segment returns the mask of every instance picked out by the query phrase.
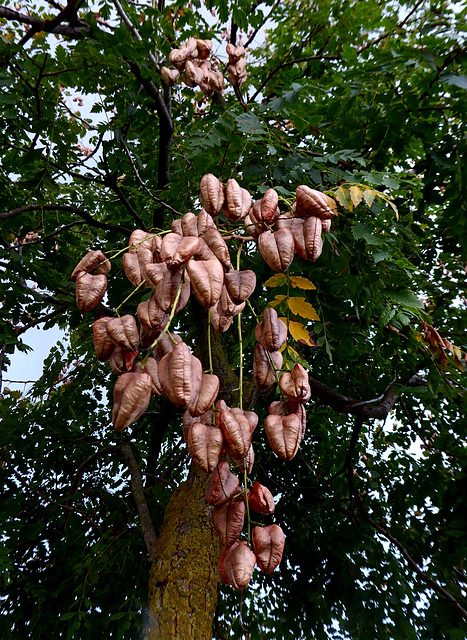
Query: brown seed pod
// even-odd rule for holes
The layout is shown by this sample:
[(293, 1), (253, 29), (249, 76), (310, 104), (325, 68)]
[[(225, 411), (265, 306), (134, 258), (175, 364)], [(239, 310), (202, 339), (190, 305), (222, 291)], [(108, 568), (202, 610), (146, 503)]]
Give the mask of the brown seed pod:
[(154, 293), (149, 299), (138, 304), (136, 314), (142, 326), (142, 329), (141, 333), (145, 332), (148, 333), (152, 330), (156, 330), (161, 331), (167, 323), (168, 318), (168, 314), (161, 309), (154, 295)]
[(242, 188), (235, 179), (229, 179), (226, 184), (225, 189), (225, 200), (222, 209), (228, 220), (235, 221), (243, 219), (249, 212), (251, 205), (251, 197), (248, 191)]
[(219, 333), (224, 333), (231, 325), (233, 321), (233, 316), (225, 315), (222, 311), (221, 307), (219, 313), (219, 308), (220, 300), (218, 304), (210, 308), (210, 321), (215, 331)]
[(238, 477), (230, 471), (229, 465), (227, 461), (221, 461), (210, 477), (204, 493), (205, 499), (208, 504), (212, 506), (219, 506), (225, 503), (235, 496), (239, 492), (240, 484)]
[(200, 201), (206, 212), (213, 216), (218, 215), (222, 208), (224, 201), (224, 189), (220, 181), (212, 174), (207, 174), (203, 176), (200, 185)]
[(184, 46), (179, 49), (174, 49), (170, 51), (169, 58), (169, 62), (179, 69), (182, 69), (185, 65), (185, 63), (189, 57), (192, 52), (188, 47)]
[(266, 487), (255, 481), (252, 488), (248, 492), (247, 496), (249, 508), (254, 512), (266, 515), (273, 514), (275, 509), (274, 499), (271, 492)]
[(206, 231), (201, 236), (211, 250), (227, 271), (231, 268), (231, 264), (230, 257), (227, 245), (216, 227), (208, 227)]
[(186, 85), (190, 87), (194, 87), (202, 83), (204, 74), (202, 69), (194, 64), (194, 62), (188, 59), (185, 64), (184, 72), (183, 77), (183, 81)]
[(199, 233), (198, 232), (198, 220), (196, 215), (191, 212), (187, 212), (181, 219), (181, 228), (183, 236), (187, 236), (198, 237)]
[(265, 223), (270, 223), (276, 219), (278, 206), (278, 194), (274, 189), (270, 188), (264, 194), (260, 201), (261, 218)]
[(205, 308), (209, 308), (215, 305), (220, 298), (224, 279), (224, 271), (222, 266), (217, 258), (205, 261), (200, 261), (190, 260), (187, 264), (187, 269), (190, 279), (192, 290), (199, 301)]
[(297, 363), (291, 372), (284, 372), (279, 379), (279, 385), (283, 394), (299, 403), (305, 403), (311, 398), (311, 391), (307, 372), (301, 364)]
[(238, 271), (231, 269), (224, 277), (224, 282), (230, 297), (234, 303), (239, 305), (248, 299), (253, 292), (256, 286), (256, 274), (250, 270)]
[(305, 243), (304, 233), (303, 232), (304, 220), (301, 218), (279, 217), (276, 222), (276, 230), (287, 228), (292, 232), (294, 240), (295, 251), (304, 259), (308, 259)]
[(81, 272), (92, 273), (94, 275), (105, 275), (109, 273), (111, 269), (111, 265), (110, 260), (108, 260), (103, 252), (99, 250), (95, 250), (88, 253), (82, 258), (71, 274), (71, 278), (74, 282)]
[(203, 40), (196, 37), (197, 50), (199, 59), (203, 60), (208, 58), (211, 52), (212, 48), (212, 44), (211, 40)]
[(251, 474), (254, 465), (255, 457), (253, 446), (251, 444), (247, 454), (243, 459), (242, 457), (236, 458), (230, 455), (232, 462), (238, 470), (243, 473), (246, 468), (247, 474)]
[(236, 459), (246, 457), (251, 443), (253, 430), (247, 418), (242, 412), (239, 414), (233, 414), (232, 411), (222, 411), (220, 415), (220, 424), (229, 455)]
[(129, 247), (128, 249), (129, 253), (137, 253), (141, 249), (148, 249), (151, 251), (155, 251), (156, 238), (159, 237), (152, 234), (139, 229), (136, 229), (131, 235), (129, 241)]
[(122, 263), (125, 274), (130, 282), (136, 287), (140, 285), (145, 278), (144, 265), (153, 263), (153, 252), (148, 249), (139, 249), (138, 253), (132, 253), (128, 252), (123, 255)]
[(320, 218), (312, 216), (305, 220), (303, 227), (303, 231), (306, 250), (306, 258), (314, 263), (321, 254), (323, 246), (322, 235), (321, 237), (322, 227), (322, 223)]
[(165, 66), (161, 68), (161, 76), (163, 81), (166, 86), (171, 87), (175, 86), (179, 79), (180, 73), (178, 69), (170, 69)]
[[(185, 236), (180, 236), (174, 233), (169, 233), (163, 237), (161, 252), (162, 258), (166, 263), (169, 269), (173, 271), (188, 261), (199, 248), (199, 240), (197, 237)], [(182, 232), (183, 230), (183, 221), (182, 223)]]
[(107, 324), (107, 331), (109, 336), (115, 345), (123, 349), (135, 350), (139, 342), (139, 335), (135, 319), (132, 315), (127, 314), (119, 318), (111, 318)]
[(187, 409), (183, 415), (183, 435), (190, 457), (193, 457), (190, 450), (190, 442), (188, 438), (190, 428), (196, 423), (212, 426), (212, 409), (201, 416), (192, 417)]
[(221, 93), (224, 88), (224, 77), (222, 71), (216, 71), (211, 69), (209, 73), (209, 78), (207, 84), (210, 91), (217, 93)]
[(212, 510), (212, 519), (214, 527), (219, 536), (222, 546), (230, 546), (236, 542), (242, 532), (246, 508), (244, 500), (230, 500), (218, 506), (214, 506)]
[(240, 58), (236, 63), (229, 64), (228, 69), (228, 79), (231, 84), (235, 86), (239, 86), (244, 83), (247, 77), (247, 73), (245, 69), (246, 64), (244, 58)]
[(280, 272), (285, 272), (293, 260), (295, 248), (294, 238), (290, 229), (282, 229), (274, 232), (268, 231), (261, 233), (258, 239), (258, 247), (261, 254), (266, 263), (275, 271)]
[(150, 376), (151, 380), (151, 394), (159, 396), (163, 395), (163, 391), (162, 386), (159, 379), (158, 372), (158, 364), (154, 357), (148, 357), (144, 368), (144, 372)]
[(146, 373), (124, 373), (118, 379), (114, 388), (114, 404), (112, 418), (115, 430), (119, 431), (137, 420), (144, 412), (148, 406), (151, 394), (151, 377)]
[(244, 219), (244, 223), (247, 234), (256, 240), (258, 237), (261, 230), (257, 227), (255, 223), (254, 223), (250, 214), (248, 214)]
[(78, 309), (83, 313), (91, 310), (97, 306), (105, 294), (107, 287), (107, 280), (106, 276), (102, 274), (98, 275), (93, 275), (82, 270), (76, 277), (76, 301)]
[(171, 232), (176, 233), (181, 236), (183, 235), (181, 224), (181, 219), (176, 219), (172, 221), (171, 226)]
[(295, 215), (298, 217), (307, 218), (311, 216), (315, 216), (324, 220), (331, 218), (337, 214), (337, 207), (335, 201), (324, 193), (310, 188), (304, 185), (299, 185), (296, 190), (296, 202)]
[(197, 260), (204, 261), (216, 258), (215, 254), (212, 251), (202, 237), (198, 238), (199, 244), (197, 251), (192, 256)]
[(283, 358), (280, 351), (275, 351), (269, 352), (259, 344), (255, 345), (253, 364), (253, 378), (255, 386), (259, 389), (269, 389), (276, 381), (276, 372), (281, 370), (283, 362)]
[(226, 51), (229, 57), (229, 64), (235, 64), (241, 58), (245, 55), (245, 48), (242, 46), (237, 47), (229, 42), (226, 47)]
[(304, 405), (292, 399), (288, 399), (285, 403), (282, 401), (275, 401), (270, 404), (269, 409), (269, 414), (284, 415), (291, 414), (295, 414), (299, 417), (301, 424), (300, 443), (304, 436), (306, 428), (306, 413)]
[(256, 562), (256, 558), (253, 552), (248, 546), (246, 541), (241, 540), (225, 550), (221, 557), (219, 565), (219, 573), (223, 582), (237, 590), (245, 589), (248, 585), (252, 575)]
[(221, 429), (197, 422), (190, 426), (187, 433), (187, 447), (191, 457), (196, 464), (207, 474), (212, 473), (218, 464), (223, 441)]
[(322, 233), (326, 233), (330, 232), (332, 222), (331, 219), (325, 219), (327, 220), (322, 220)]
[(200, 361), (190, 353), (188, 346), (183, 341), (174, 346), (171, 352), (162, 357), (158, 366), (159, 379), (165, 395), (175, 406), (182, 408), (193, 406), (199, 396), (202, 376), (202, 366)]
[(259, 419), (258, 415), (253, 411), (248, 411), (235, 407), (230, 409), (230, 413), (235, 416), (240, 415), (244, 416), (247, 420), (250, 426), (252, 434), (253, 433), (258, 423)]
[(124, 373), (129, 372), (133, 369), (134, 362), (138, 354), (138, 350), (123, 350), (117, 346), (112, 353), (109, 359), (109, 365), (114, 373)]
[(271, 524), (263, 527), (257, 526), (253, 528), (252, 535), (252, 540), (257, 563), (262, 572), (268, 575), (272, 573), (281, 561), (285, 544), (285, 538), (281, 527), (275, 524)]
[(203, 207), (199, 213), (197, 217), (198, 232), (197, 236), (202, 236), (206, 232), (209, 227), (216, 227), (215, 223), (211, 215), (207, 213)]
[[(245, 306), (245, 302), (239, 304), (235, 304), (231, 299), (226, 288), (225, 284), (222, 288), (221, 296), (217, 304), (214, 308), (218, 314), (228, 317), (234, 317), (243, 311)], [(227, 274), (225, 274), (224, 279)]]
[(153, 351), (153, 355), (158, 363), (159, 363), (163, 356), (172, 352), (175, 344), (178, 343), (183, 342), (182, 338), (177, 334), (171, 334), (171, 338), (168, 333), (164, 333), (159, 339)]
[[(175, 312), (176, 313), (185, 307), (188, 301), (191, 290), (189, 278), (185, 272), (184, 276), (181, 271), (170, 272), (164, 263), (160, 263), (165, 267), (156, 274), (154, 267), (161, 265), (146, 265), (145, 270), (147, 278), (154, 290), (154, 295), (158, 305), (164, 312), (168, 313), (172, 310), (180, 285), (180, 281), (183, 276), (184, 279)], [(153, 284), (157, 278), (157, 284)]]
[(109, 359), (114, 350), (115, 346), (107, 331), (107, 322), (112, 319), (109, 317), (102, 317), (95, 321), (93, 325), (93, 341), (97, 359), (100, 361), (105, 361)]
[(271, 352), (280, 350), (286, 342), (287, 336), (287, 328), (284, 322), (278, 318), (277, 313), (272, 307), (267, 307), (264, 312), (263, 319), (255, 328), (255, 338), (266, 350)]
[(203, 415), (213, 404), (218, 395), (220, 383), (219, 379), (215, 374), (202, 374), (200, 389), (198, 397), (188, 406), (189, 413), (193, 416)]
[(279, 415), (269, 414), (265, 421), (265, 428), (269, 443), (274, 453), (283, 461), (290, 461), (296, 454), (301, 440), (302, 428), (301, 419), (297, 414)]

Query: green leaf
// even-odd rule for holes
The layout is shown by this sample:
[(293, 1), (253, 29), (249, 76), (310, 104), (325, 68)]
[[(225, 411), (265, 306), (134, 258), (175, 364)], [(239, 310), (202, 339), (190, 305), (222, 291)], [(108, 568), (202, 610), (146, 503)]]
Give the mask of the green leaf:
[(415, 293), (407, 289), (395, 291), (389, 290), (385, 292), (388, 297), (394, 302), (410, 308), (417, 309), (422, 309), (424, 306), (423, 302), (421, 301)]

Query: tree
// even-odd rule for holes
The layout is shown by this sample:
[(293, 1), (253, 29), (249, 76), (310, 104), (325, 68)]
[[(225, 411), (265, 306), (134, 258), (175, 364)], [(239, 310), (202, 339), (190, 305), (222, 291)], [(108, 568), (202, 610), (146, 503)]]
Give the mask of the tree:
[[(2, 371), (6, 369), (16, 349), (27, 350), (27, 330), (34, 326), (61, 327), (67, 335), (49, 354), (42, 376), (27, 395), (3, 387), (1, 449), (3, 586), (1, 628), (3, 637), (129, 638), (146, 637), (192, 637), (311, 638), (464, 638), (466, 633), (466, 416), (465, 268), (467, 243), (465, 139), (466, 90), (465, 7), (438, 2), (235, 2), (146, 3), (69, 1), (65, 7), (55, 2), (1, 6), (1, 181)], [(198, 210), (199, 181), (206, 174), (235, 179), (258, 201), (271, 186), (279, 193), (281, 213), (288, 211), (300, 184), (325, 192), (338, 202), (339, 213), (314, 265), (297, 256), (284, 276), (275, 276), (253, 243), (243, 243), (244, 225), (220, 218), (219, 227), (230, 236), (231, 256), (241, 247), (240, 268), (254, 270), (258, 283), (250, 307), (260, 318), (266, 307), (276, 308), (289, 323), (284, 367), (300, 363), (308, 369), (312, 398), (307, 408), (307, 432), (294, 459), (284, 464), (270, 449), (262, 426), (276, 391), (253, 392), (251, 372), (257, 320), (248, 309), (242, 315), (243, 368), (239, 359), (238, 332), (210, 333), (214, 372), (221, 378), (223, 398), (233, 407), (238, 402), (239, 370), (243, 371), (244, 408), (254, 408), (261, 421), (254, 438), (256, 458), (250, 478), (268, 486), (278, 501), (274, 518), (287, 535), (283, 561), (271, 578), (256, 571), (243, 596), (223, 585), (217, 598), (219, 545), (202, 495), (206, 477), (191, 468), (182, 436), (181, 411), (163, 398), (151, 400), (148, 410), (129, 428), (115, 433), (110, 421), (116, 375), (95, 358), (91, 328), (97, 317), (131, 312), (149, 294), (126, 281), (119, 261), (133, 230), (165, 232), (184, 213)], [(163, 83), (161, 72), (171, 51), (191, 38), (212, 39), (220, 70), (227, 76), (226, 39), (247, 49), (245, 84), (232, 71), (223, 91)], [(100, 249), (113, 260), (105, 302), (82, 315), (76, 307), (72, 270), (87, 251)], [(207, 367), (207, 317), (193, 298), (173, 326)]]

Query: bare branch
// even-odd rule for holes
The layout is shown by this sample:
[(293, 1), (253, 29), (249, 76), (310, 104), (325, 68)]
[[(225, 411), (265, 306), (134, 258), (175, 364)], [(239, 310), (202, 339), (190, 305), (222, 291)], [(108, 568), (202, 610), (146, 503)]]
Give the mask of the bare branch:
[(81, 38), (85, 35), (90, 34), (90, 27), (83, 21), (78, 19), (75, 26), (65, 25), (61, 23), (71, 16), (67, 6), (56, 17), (50, 20), (42, 20), (34, 16), (20, 13), (6, 7), (0, 7), (0, 17), (7, 20), (16, 21), (30, 26), (31, 28), (27, 34), (23, 37), (19, 43), (22, 47), (34, 34), (42, 31), (59, 35), (62, 35), (73, 38)]

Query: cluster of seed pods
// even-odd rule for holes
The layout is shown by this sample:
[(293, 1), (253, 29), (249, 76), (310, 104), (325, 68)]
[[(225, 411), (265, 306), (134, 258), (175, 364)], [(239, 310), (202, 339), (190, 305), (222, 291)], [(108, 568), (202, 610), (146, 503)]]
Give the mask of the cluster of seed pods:
[(226, 47), (226, 51), (229, 57), (229, 63), (227, 68), (228, 72), (228, 81), (234, 86), (240, 87), (246, 80), (247, 74), (245, 67), (246, 65), (244, 56), (245, 54), (245, 50), (243, 46), (237, 47), (230, 43), (228, 43)]
[[(237, 589), (246, 588), (256, 563), (264, 573), (271, 573), (281, 561), (285, 535), (278, 525), (254, 526), (252, 533), (253, 550), (241, 536), (246, 512), (255, 511), (267, 516), (274, 512), (274, 500), (268, 489), (256, 482), (248, 492), (229, 468), (232, 464), (246, 476), (252, 472), (255, 457), (251, 438), (259, 420), (256, 412), (228, 406), (218, 396), (220, 384), (217, 376), (203, 371), (202, 365), (179, 336), (169, 333), (169, 327), (174, 315), (184, 307), (192, 294), (209, 312), (211, 324), (216, 331), (223, 332), (243, 309), (256, 284), (255, 272), (232, 269), (228, 248), (213, 219), (222, 211), (230, 222), (244, 220), (248, 232), (258, 239), (260, 251), (267, 263), (285, 270), (293, 257), (297, 241), (309, 246), (308, 232), (302, 229), (309, 221), (328, 222), (333, 214), (332, 201), (322, 194), (303, 186), (297, 188), (297, 198), (290, 216), (279, 216), (277, 193), (272, 189), (267, 190), (262, 199), (252, 205), (250, 194), (231, 178), (225, 186), (211, 173), (201, 179), (200, 198), (203, 208), (198, 215), (188, 213), (173, 222), (170, 231), (163, 236), (135, 229), (122, 260), (124, 272), (136, 289), (150, 287), (152, 294), (137, 306), (136, 316), (101, 317), (93, 323), (94, 350), (99, 361), (108, 361), (112, 370), (119, 375), (114, 388), (113, 425), (118, 431), (135, 422), (148, 407), (152, 395), (163, 395), (183, 411), (183, 432), (188, 451), (194, 463), (210, 476), (206, 496), (223, 549), (219, 570), (222, 580)], [(273, 308), (266, 308), (263, 318), (256, 327), (253, 372), (254, 383), (260, 389), (269, 389), (277, 381), (283, 399), (270, 404), (265, 429), (271, 448), (281, 460), (288, 461), (295, 456), (304, 434), (306, 421), (304, 404), (311, 396), (307, 372), (298, 363), (291, 372), (281, 372), (283, 361), (281, 351), (287, 339), (287, 329)], [(94, 308), (105, 293), (110, 262), (101, 251), (90, 251), (73, 271), (78, 308), (83, 311)], [(282, 237), (288, 233), (292, 239), (291, 259), (285, 267)], [(291, 225), (272, 231), (268, 225), (281, 222)], [(274, 236), (275, 250), (260, 238)]]
[(177, 49), (172, 49), (169, 55), (169, 61), (175, 68), (162, 67), (161, 72), (162, 79), (167, 86), (172, 87), (180, 80), (189, 87), (194, 87), (198, 85), (205, 95), (209, 96), (213, 94), (222, 92), (224, 85), (224, 78), (222, 72), (212, 67), (209, 59), (212, 48), (212, 42), (209, 40), (204, 40), (197, 38), (189, 38), (186, 43)]

